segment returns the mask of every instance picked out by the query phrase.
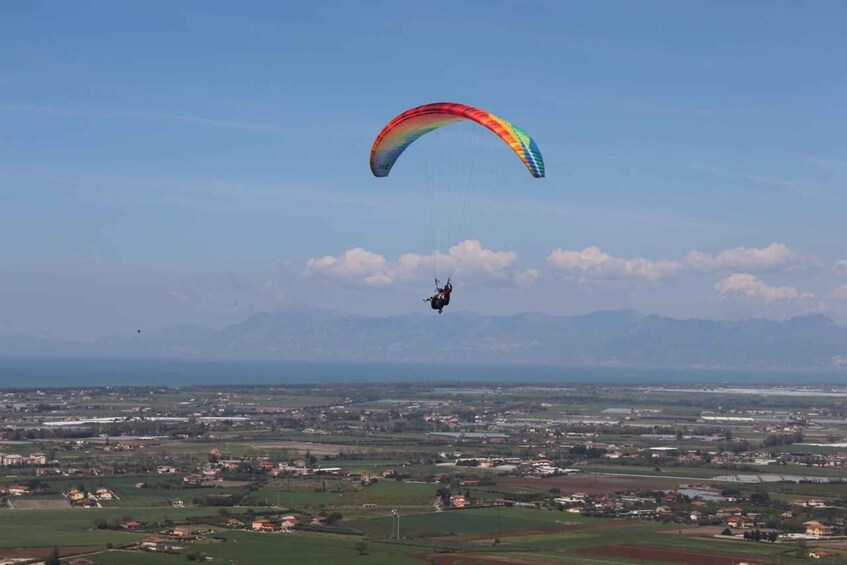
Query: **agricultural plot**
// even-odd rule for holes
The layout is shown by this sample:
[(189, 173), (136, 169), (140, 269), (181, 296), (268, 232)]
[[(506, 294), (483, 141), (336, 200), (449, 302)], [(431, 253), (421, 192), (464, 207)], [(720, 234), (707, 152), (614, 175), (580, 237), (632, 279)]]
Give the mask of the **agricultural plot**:
[[(506, 508), (494, 509), (489, 508), (401, 516), (401, 531), (404, 537), (437, 538), (444, 543), (469, 548), (478, 544), (482, 563), (645, 563), (683, 563), (718, 564), (745, 561), (759, 563), (794, 562), (794, 547), (776, 544), (703, 539), (695, 539), (669, 532), (666, 525), (654, 522), (587, 518), (540, 510)], [(353, 521), (344, 524), (367, 531), (372, 536), (386, 536), (391, 529), (389, 515)], [(499, 552), (510, 549), (527, 552), (519, 557), (515, 555), (504, 556)], [(467, 563), (467, 553), (453, 555)], [(491, 554), (491, 547), (498, 538), (496, 554)], [(455, 563), (441, 556), (439, 563)]]
[(158, 554), (117, 551), (105, 552), (96, 555), (92, 558), (100, 565), (155, 565), (173, 563), (186, 563), (185, 553), (200, 551), (205, 552), (217, 563), (227, 563), (231, 560), (239, 565), (265, 565), (269, 563), (295, 563), (303, 565), (325, 565), (335, 563), (365, 563), (369, 565), (420, 565), (421, 561), (409, 556), (410, 548), (396, 545), (367, 542), (366, 555), (360, 555), (355, 546), (361, 538), (350, 536), (336, 536), (298, 532), (290, 534), (261, 534), (245, 532), (227, 533), (227, 542), (212, 544), (199, 542), (179, 544), (184, 547), (183, 555), (165, 556)]
[(145, 536), (143, 535), (120, 531), (99, 530), (93, 529), (95, 519), (102, 518), (108, 521), (118, 517), (124, 517), (142, 522), (157, 521), (167, 519), (178, 520), (185, 517), (214, 514), (214, 509), (134, 509), (130, 511), (123, 510), (101, 509), (33, 510), (20, 511), (9, 509), (0, 510), (0, 548), (46, 547), (55, 545), (66, 546), (104, 546), (108, 543), (119, 544), (130, 543)]
[(660, 477), (665, 476), (680, 477), (694, 479), (708, 479), (727, 474), (727, 470), (704, 467), (697, 468), (691, 467), (679, 467), (673, 466), (661, 468), (659, 472), (652, 467), (629, 465), (620, 465), (592, 464), (581, 467), (582, 472), (586, 474), (593, 473), (603, 473), (625, 475), (639, 475)]
[[(404, 537), (460, 536), (466, 534), (509, 532), (514, 531), (565, 528), (565, 524), (586, 520), (580, 516), (572, 517), (559, 512), (514, 508), (486, 508), (469, 510), (455, 510), (417, 514), (401, 515), (401, 529)], [(388, 513), (384, 516), (361, 520), (345, 521), (343, 525), (362, 530), (371, 535), (379, 537), (387, 537), (391, 529), (391, 517)]]
[(188, 563), (184, 554), (168, 554), (122, 550), (107, 550), (87, 557), (99, 565), (166, 565), (183, 564)]
[[(366, 487), (350, 488), (348, 483), (342, 492), (335, 492), (335, 486), (342, 486), (338, 480), (295, 480), (289, 485), (288, 479), (279, 479), (270, 483), (252, 494), (260, 501), (267, 500), (269, 504), (298, 508), (316, 507), (322, 505), (332, 508), (360, 507), (364, 504), (375, 504), (380, 507), (428, 506), (433, 499), (438, 486), (430, 483), (413, 483), (389, 480), (383, 480)], [(322, 488), (326, 483), (327, 492), (315, 491)]]
[(631, 490), (659, 490), (676, 488), (684, 480), (661, 477), (639, 476), (617, 476), (580, 474), (567, 476), (551, 477), (543, 479), (521, 478), (510, 477), (497, 480), (497, 487), (519, 487), (527, 489), (548, 491), (552, 488), (557, 488), (566, 493), (580, 492), (591, 494), (603, 494)]
[(190, 487), (159, 489), (149, 487), (142, 489), (129, 489), (119, 494), (119, 500), (101, 503), (103, 506), (124, 508), (141, 507), (165, 507), (169, 505), (167, 501), (178, 499), (183, 501), (187, 505), (191, 505), (196, 500), (200, 500), (208, 496), (224, 496), (241, 492), (240, 488)]
[(16, 510), (31, 510), (64, 509), (68, 509), (72, 507), (66, 498), (27, 497), (21, 498), (9, 499), (9, 507)]
[(578, 555), (608, 562), (651, 562), (719, 564), (745, 561), (759, 563), (772, 563), (778, 559), (785, 563), (792, 563), (793, 547), (776, 544), (720, 540), (686, 537), (662, 529), (658, 523), (619, 520), (589, 519), (584, 522), (556, 533), (536, 534), (528, 531), (526, 536), (504, 537), (503, 544), (517, 544), (523, 547), (536, 547), (549, 555)]
[[(100, 500), (100, 505), (105, 508), (167, 507), (170, 500), (179, 499), (189, 505), (196, 499), (200, 499), (212, 495), (224, 495), (240, 493), (242, 489), (235, 487), (186, 487), (178, 478), (171, 476), (153, 475), (149, 476), (106, 476), (69, 479), (49, 479), (45, 481), (51, 499), (57, 499), (70, 488), (82, 485), (87, 491), (93, 491), (102, 486), (114, 492), (116, 498), (109, 500)], [(14, 500), (14, 508), (23, 508), (18, 503), (27, 499)], [(135, 485), (141, 482), (145, 484), (146, 488), (139, 488)], [(28, 500), (36, 501), (42, 497), (33, 497)]]

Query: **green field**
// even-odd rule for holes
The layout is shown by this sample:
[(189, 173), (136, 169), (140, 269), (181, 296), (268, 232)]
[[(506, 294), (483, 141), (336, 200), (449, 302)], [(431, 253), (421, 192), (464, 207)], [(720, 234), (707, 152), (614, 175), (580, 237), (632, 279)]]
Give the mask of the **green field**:
[[(716, 540), (676, 535), (675, 526), (656, 522), (595, 519), (555, 511), (502, 507), (412, 514), (401, 513), (401, 534), (415, 545), (397, 545), (374, 541), (388, 537), (391, 529), (391, 518), (387, 511), (373, 511), (382, 515), (343, 520), (340, 525), (361, 530), (370, 536), (368, 554), (360, 556), (354, 546), (361, 537), (299, 532), (288, 534), (262, 534), (228, 530), (221, 533), (228, 541), (214, 544), (206, 540), (177, 543), (183, 548), (181, 556), (119, 551), (105, 551), (94, 556), (95, 562), (105, 565), (138, 565), (185, 562), (185, 552), (204, 551), (218, 563), (256, 564), (273, 562), (282, 555), (296, 563), (323, 565), (338, 563), (410, 564), (418, 562), (409, 555), (426, 555), (436, 547), (459, 549), (479, 554), (504, 551), (520, 551), (529, 560), (544, 563), (633, 563), (627, 558), (610, 558), (579, 552), (587, 548), (621, 544), (756, 558), (779, 556), (782, 562), (793, 563), (791, 545)], [(144, 538), (146, 534), (93, 530), (93, 521), (97, 518), (110, 519), (120, 514), (116, 510), (96, 509), (88, 510), (72, 509), (59, 511), (0, 511), (0, 547), (42, 547), (56, 545), (91, 546), (122, 545)], [(178, 522), (181, 518), (209, 514), (210, 509), (133, 509), (129, 517), (144, 522), (169, 518)], [(395, 496), (404, 489), (435, 486), (384, 481), (383, 496)], [(484, 537), (462, 541), (458, 536), (481, 533)], [(515, 532), (526, 532), (518, 536), (508, 534)], [(440, 536), (440, 541), (425, 541)], [(501, 543), (492, 545), (498, 536)]]
[[(362, 538), (347, 536), (338, 536), (300, 532), (289, 534), (262, 534), (243, 532), (227, 532), (228, 542), (212, 544), (199, 542), (184, 544), (185, 552), (204, 551), (218, 563), (227, 563), (231, 561), (240, 565), (264, 565), (270, 563), (294, 563), (306, 565), (326, 565), (336, 563), (362, 563), (377, 565), (420, 565), (420, 561), (407, 556), (408, 547), (368, 542), (367, 555), (359, 555), (354, 546)], [(149, 553), (123, 552), (112, 551), (102, 553), (92, 557), (99, 565), (157, 565), (161, 563), (187, 563), (185, 555), (167, 556)]]
[(186, 517), (215, 514), (214, 509), (201, 508), (195, 509), (134, 509), (130, 511), (113, 509), (16, 510), (0, 509), (0, 547), (37, 547), (57, 545), (104, 545), (108, 543), (121, 544), (129, 543), (146, 536), (120, 531), (94, 530), (94, 521), (99, 518), (110, 520), (116, 517), (125, 516), (141, 522), (158, 521), (166, 518), (176, 521)]
[[(279, 479), (256, 491), (253, 495), (261, 501), (267, 499), (269, 504), (295, 508), (314, 508), (323, 505), (329, 508), (359, 508), (364, 504), (375, 504), (381, 507), (426, 506), (432, 502), (439, 485), (427, 483), (413, 483), (390, 480), (382, 480), (367, 487), (349, 488), (344, 492), (333, 492), (339, 481), (331, 479), (324, 481), (320, 479), (295, 480)], [(315, 488), (322, 488), (325, 481), (328, 492), (315, 492)]]
[[(588, 519), (577, 515), (523, 508), (487, 508), (472, 510), (456, 510), (405, 515), (401, 514), (401, 529), (406, 537), (427, 536), (443, 536), (476, 533), (490, 533), (558, 527), (565, 523), (579, 523)], [(344, 525), (365, 531), (369, 535), (385, 537), (390, 533), (391, 516), (387, 515), (361, 520), (345, 521)]]
[(713, 477), (735, 473), (730, 471), (718, 469), (710, 468), (675, 467), (671, 466), (664, 467), (660, 466), (661, 470), (657, 472), (653, 466), (619, 465), (592, 464), (579, 467), (584, 473), (590, 473), (595, 472), (600, 473), (654, 476), (660, 477), (665, 476), (681, 477), (695, 479), (709, 479)]
[[(230, 487), (186, 487), (178, 477), (161, 475), (131, 476), (107, 476), (53, 479), (42, 480), (48, 485), (49, 495), (43, 495), (52, 499), (62, 498), (61, 493), (81, 484), (89, 491), (93, 491), (100, 487), (110, 488), (118, 497), (110, 501), (100, 501), (101, 506), (106, 508), (167, 507), (169, 500), (180, 499), (187, 505), (191, 505), (194, 499), (201, 499), (208, 495), (222, 495), (239, 493), (243, 489)], [(146, 482), (147, 488), (135, 488), (138, 482)], [(35, 500), (42, 498), (42, 495), (31, 497)]]

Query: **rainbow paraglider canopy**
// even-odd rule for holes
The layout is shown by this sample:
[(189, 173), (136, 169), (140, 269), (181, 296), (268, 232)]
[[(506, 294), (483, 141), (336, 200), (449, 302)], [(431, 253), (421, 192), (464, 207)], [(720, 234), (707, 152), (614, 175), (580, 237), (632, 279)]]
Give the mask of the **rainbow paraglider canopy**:
[(457, 103), (432, 103), (410, 109), (397, 116), (388, 123), (378, 135), (371, 149), (370, 166), (375, 177), (386, 177), (399, 157), (408, 146), (423, 135), (438, 128), (463, 120), (467, 120), (478, 123), (493, 132), (507, 143), (524, 164), (533, 177), (541, 179), (545, 175), (543, 158), (536, 143), (527, 133), (510, 123), (481, 109)]

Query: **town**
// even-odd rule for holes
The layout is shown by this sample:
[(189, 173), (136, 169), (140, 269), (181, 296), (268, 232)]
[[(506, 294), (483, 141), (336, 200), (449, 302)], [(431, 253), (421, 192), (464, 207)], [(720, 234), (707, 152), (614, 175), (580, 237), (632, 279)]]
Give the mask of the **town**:
[(176, 559), (260, 564), (266, 555), (305, 551), (302, 539), (321, 549), (323, 557), (302, 556), (305, 563), (353, 557), (378, 563), (411, 563), (423, 556), (432, 563), (588, 563), (602, 558), (604, 563), (771, 563), (821, 559), (836, 562), (847, 558), (847, 390), (843, 387), (721, 387), (492, 385), (456, 386), (432, 384), (187, 387), (112, 387), (73, 389), (7, 390), (0, 394), (0, 471), (0, 563), (168, 563)]

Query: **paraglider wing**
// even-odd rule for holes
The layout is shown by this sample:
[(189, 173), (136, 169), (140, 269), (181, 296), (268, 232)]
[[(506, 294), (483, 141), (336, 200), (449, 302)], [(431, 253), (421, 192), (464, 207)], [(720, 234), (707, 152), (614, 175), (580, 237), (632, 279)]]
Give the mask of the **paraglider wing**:
[(371, 149), (370, 164), (373, 174), (377, 177), (387, 177), (397, 159), (408, 146), (423, 135), (438, 128), (463, 120), (469, 120), (477, 123), (492, 131), (511, 147), (527, 168), (532, 176), (536, 178), (544, 177), (544, 165), (542, 156), (536, 144), (526, 132), (488, 112), (466, 105), (454, 103), (432, 103), (413, 108), (402, 113), (389, 122), (378, 135)]

